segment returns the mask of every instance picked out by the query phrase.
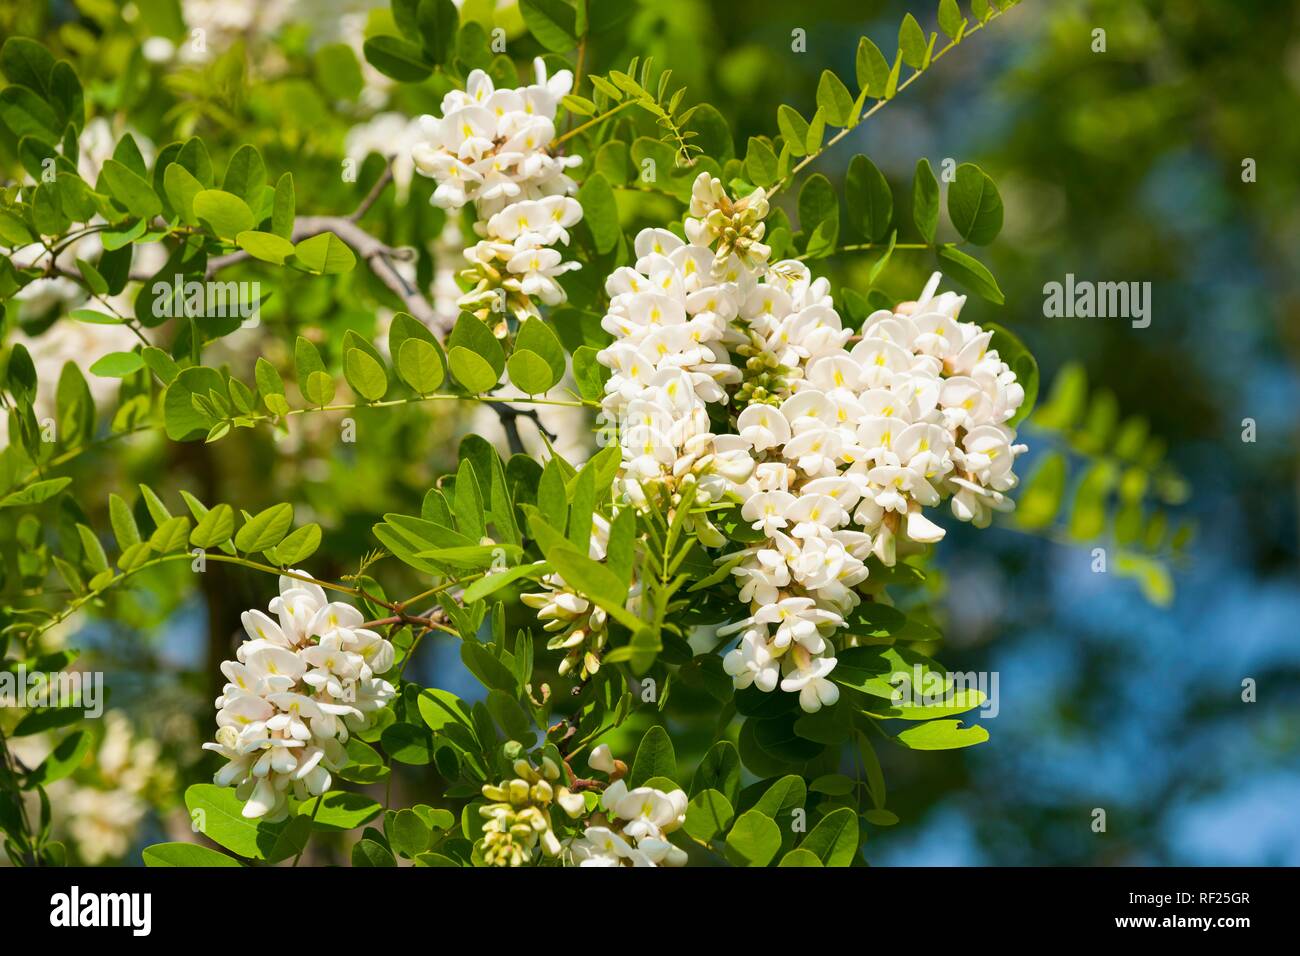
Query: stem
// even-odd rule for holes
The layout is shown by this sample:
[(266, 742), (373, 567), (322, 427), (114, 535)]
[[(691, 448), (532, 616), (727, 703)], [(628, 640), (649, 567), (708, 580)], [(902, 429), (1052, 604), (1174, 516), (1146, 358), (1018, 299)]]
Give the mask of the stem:
[[(141, 571), (178, 560), (192, 560), (189, 549), (178, 553), (159, 556), (129, 570), (125, 570), (98, 589), (88, 592), (69, 604), (61, 611), (30, 634), (29, 638), (38, 636), (67, 619), (78, 610)], [(221, 554), (205, 554), (205, 560), (241, 566), (271, 574), (289, 577), (353, 596), (360, 596), (358, 589), (313, 578), (307, 575), (275, 567), (245, 558)]]
[(17, 808), (23, 829), (22, 833), (24, 844), (23, 850), (28, 867), (36, 865), (35, 851), (32, 842), (31, 826), (25, 804), (22, 798), (22, 791), (18, 788), (16, 771), (8, 747), (7, 738), (0, 729), (0, 751), (3, 755), (6, 773), (14, 782), (15, 788), (12, 795)]
[[(845, 252), (883, 250), (891, 248), (888, 243), (860, 243), (841, 246), (834, 250), (834, 254)], [(892, 246), (893, 251), (929, 250), (933, 247), (924, 243), (897, 243)], [(795, 258), (799, 261), (806, 260), (810, 255), (806, 253)]]
[(554, 147), (582, 133), (588, 129), (603, 122), (623, 110), (638, 103), (635, 99), (628, 98), (617, 106), (566, 132), (552, 141), (551, 146)]

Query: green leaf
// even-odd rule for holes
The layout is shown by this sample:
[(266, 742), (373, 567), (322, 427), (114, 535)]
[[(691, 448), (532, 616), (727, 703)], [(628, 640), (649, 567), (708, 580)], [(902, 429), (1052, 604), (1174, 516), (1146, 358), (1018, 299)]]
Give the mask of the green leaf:
[(427, 849), (431, 835), (431, 828), (411, 809), (403, 809), (392, 815), (390, 824), (386, 828), (391, 844), (396, 851), (410, 858)]
[(947, 200), (949, 215), (954, 226), (963, 238), (978, 245), (986, 245), (993, 241), (1001, 229), (1003, 221), (1003, 204), (995, 184), (977, 165), (964, 163), (958, 166), (954, 180), (949, 186)]
[(117, 542), (120, 548), (124, 550), (129, 547), (140, 543), (141, 539), (137, 524), (130, 508), (122, 498), (115, 494), (110, 494), (109, 501), (110, 522)]
[(1066, 461), (1059, 451), (1052, 450), (1045, 454), (1024, 482), (1018, 498), (1015, 519), (1017, 526), (1033, 530), (1047, 527), (1054, 521), (1059, 511), (1065, 488), (1067, 473)]
[(602, 174), (593, 171), (579, 189), (576, 198), (583, 208), (583, 220), (591, 232), (596, 251), (603, 256), (616, 246), (621, 235), (621, 229), (617, 205), (612, 187)]
[(315, 809), (319, 798), (321, 808), (316, 812), (313, 827), (317, 830), (331, 832), (342, 832), (362, 826), (380, 814), (383, 808), (379, 803), (361, 794), (343, 791), (331, 791), (318, 798), (310, 798), (300, 803), (297, 808), (298, 814), (310, 817)]
[(194, 195), (192, 205), (194, 216), (210, 228), (220, 238), (232, 240), (241, 233), (252, 229), (255, 224), (254, 216), (248, 205), (239, 197), (225, 191), (213, 189), (204, 189)]
[(629, 779), (629, 786), (634, 788), (640, 786), (653, 777), (664, 777), (675, 780), (676, 770), (676, 758), (671, 740), (663, 727), (655, 725), (647, 730), (640, 743), (633, 763)]
[(270, 824), (246, 818), (242, 814), (244, 802), (238, 799), (233, 788), (216, 786), (211, 784), (194, 784), (186, 790), (185, 801), (195, 828), (205, 836), (239, 856), (252, 859), (266, 859), (280, 833), (284, 828), (284, 824)]
[(922, 158), (917, 161), (914, 175), (912, 195), (913, 205), (913, 221), (926, 244), (934, 243), (937, 228), (939, 204), (939, 185), (927, 158)]
[(445, 374), (441, 358), (436, 347), (421, 339), (411, 337), (402, 341), (397, 356), (397, 371), (402, 380), (422, 396), (433, 393), (444, 380)]
[(0, 239), (6, 245), (12, 248), (27, 245), (35, 241), (35, 237), (23, 221), (11, 213), (4, 211), (0, 211)]
[(796, 848), (785, 854), (778, 865), (780, 867), (820, 867), (824, 865), (817, 855), (805, 849)]
[(44, 143), (51, 144), (57, 142), (61, 131), (61, 125), (53, 108), (38, 94), (23, 86), (11, 85), (0, 90), (0, 122), (4, 123), (16, 138), (31, 136)]
[(813, 853), (826, 867), (848, 867), (857, 855), (859, 834), (857, 816), (853, 809), (842, 807), (827, 813), (801, 843), (799, 848)]
[(556, 382), (547, 363), (535, 353), (517, 348), (507, 361), (507, 367), (511, 382), (522, 391), (530, 395), (543, 394)]
[(280, 503), (267, 508), (251, 518), (237, 531), (235, 538), (235, 546), (244, 553), (262, 552), (274, 547), (282, 541), (292, 524), (294, 508), (290, 503)]
[(1000, 357), (1015, 373), (1018, 382), (1024, 390), (1025, 398), (1014, 416), (1004, 424), (1010, 427), (1016, 427), (1032, 412), (1035, 407), (1040, 386), (1040, 375), (1037, 360), (1020, 339), (1007, 329), (997, 324), (988, 324), (984, 327), (994, 333), (990, 343), (991, 348), (997, 351)]
[(734, 804), (738, 801), (740, 789), (740, 759), (734, 744), (726, 740), (714, 743), (697, 768), (691, 782), (691, 793), (698, 793), (706, 789), (714, 789), (720, 792)]
[(212, 164), (205, 143), (198, 137), (190, 137), (176, 155), (175, 162), (187, 169), (205, 188), (210, 187), (214, 184)]
[(401, 82), (418, 83), (428, 78), (432, 72), (433, 66), (421, 47), (404, 39), (383, 34), (366, 39), (363, 44), (363, 53), (366, 60), (384, 75)]
[(222, 190), (240, 198), (253, 210), (261, 207), (267, 176), (266, 167), (258, 150), (252, 145), (246, 144), (239, 147), (229, 161), (222, 184)]
[(892, 193), (884, 176), (869, 158), (860, 154), (852, 158), (847, 172), (845, 186), (845, 196), (850, 224), (863, 238), (872, 243), (878, 242), (888, 235), (893, 213)]
[(787, 105), (783, 104), (778, 107), (778, 126), (785, 141), (794, 156), (804, 156), (807, 151), (806, 141), (809, 128), (809, 124), (798, 111)]
[(428, 765), (433, 759), (434, 753), (432, 736), (426, 728), (418, 727), (408, 723), (396, 723), (382, 730), (381, 741), (384, 751), (394, 760), (409, 765)]
[(284, 567), (291, 567), (303, 561), (317, 550), (321, 541), (322, 534), (320, 526), (315, 523), (310, 523), (295, 530), (278, 543), (268, 555), (274, 563)]
[(471, 394), (480, 393), (492, 388), (498, 383), (499, 375), (492, 369), (491, 365), (478, 354), (465, 347), (451, 347), (448, 358), (452, 373), (460, 384)]
[(351, 271), (355, 266), (356, 258), (353, 252), (344, 242), (331, 232), (326, 232), (297, 243), (294, 248), (293, 262), (309, 272), (316, 274), (336, 274)]
[(975, 745), (988, 740), (989, 734), (983, 726), (976, 724), (969, 727), (962, 727), (960, 720), (933, 720), (908, 728), (896, 735), (895, 740), (914, 750), (941, 750), (962, 748)]
[(544, 48), (555, 53), (564, 53), (576, 47), (578, 38), (575, 8), (562, 0), (520, 0), (519, 6), (526, 28)]
[(55, 496), (71, 484), (72, 479), (67, 477), (41, 480), (10, 493), (0, 500), (0, 509), (37, 504)]
[(229, 540), (234, 531), (234, 513), (230, 505), (221, 502), (205, 513), (200, 519), (190, 535), (190, 542), (197, 547), (205, 549), (223, 544)]
[(80, 766), (90, 749), (92, 741), (91, 735), (86, 731), (78, 730), (63, 738), (54, 748), (44, 761), (27, 775), (24, 782), (25, 790), (37, 786), (46, 786), (71, 774)]
[(949, 38), (957, 40), (963, 35), (967, 19), (961, 15), (960, 9), (956, 0), (940, 0), (938, 15), (938, 22), (940, 27)]
[(807, 796), (807, 787), (802, 777), (791, 773), (779, 779), (768, 788), (755, 804), (752, 809), (776, 820), (780, 820), (783, 814), (803, 807)]
[(740, 816), (726, 837), (726, 857), (734, 866), (765, 867), (781, 848), (781, 834), (774, 820), (751, 809)]
[(387, 374), (382, 364), (366, 352), (359, 348), (351, 348), (346, 353), (344, 365), (345, 376), (353, 391), (366, 400), (372, 402), (382, 399), (388, 388)]
[(420, 715), (431, 730), (435, 732), (441, 731), (450, 724), (458, 724), (468, 729), (472, 724), (468, 708), (459, 698), (449, 692), (436, 688), (422, 690), (417, 700), (417, 705)]
[(852, 793), (857, 784), (853, 779), (842, 774), (835, 773), (833, 774), (825, 774), (814, 779), (809, 785), (809, 790), (813, 792), (836, 796)]
[(500, 572), (496, 572), (479, 579), (465, 589), (462, 601), (465, 605), (469, 605), (490, 595), (514, 582), (524, 578), (534, 579), (550, 571), (550, 566), (545, 561), (532, 564), (519, 565)]
[(124, 378), (144, 368), (144, 358), (139, 352), (114, 352), (106, 354), (97, 360), (90, 366), (89, 371), (98, 377), (113, 378)]
[(745, 174), (755, 186), (766, 187), (772, 185), (778, 179), (778, 164), (777, 157), (772, 148), (766, 141), (757, 137), (750, 137), (744, 164)]
[(516, 335), (515, 348), (527, 350), (543, 359), (547, 366), (553, 382), (541, 391), (545, 391), (564, 376), (565, 364), (563, 347), (553, 331), (539, 318), (529, 318), (523, 324)]
[(180, 367), (171, 356), (159, 348), (152, 346), (148, 346), (143, 349), (141, 354), (145, 365), (153, 372), (164, 385), (170, 384), (180, 373)]
[[(249, 230), (238, 233), (235, 238), (236, 244), (255, 259), (279, 265), (284, 264), (287, 259), (295, 254), (295, 247), (289, 240), (272, 233)], [(170, 168), (179, 168), (174, 165)]]
[(50, 77), (55, 64), (54, 57), (42, 44), (25, 37), (10, 36), (0, 48), (0, 69), (11, 83), (21, 85), (41, 94), (48, 94)]
[(236, 859), (212, 849), (191, 843), (171, 842), (156, 844), (145, 848), (141, 854), (146, 867), (240, 867), (241, 865)]
[(705, 789), (692, 798), (688, 805), (684, 827), (687, 833), (698, 840), (709, 842), (717, 835), (726, 831), (734, 818), (734, 809), (726, 796), (714, 789)]
[(162, 204), (150, 184), (125, 165), (115, 159), (105, 160), (101, 174), (113, 197), (121, 202), (133, 216), (150, 219), (162, 212)]
[(903, 60), (907, 65), (915, 69), (921, 69), (925, 63), (927, 50), (926, 37), (919, 24), (911, 13), (907, 13), (904, 18), (900, 27), (899, 38), (899, 45)]
[(603, 397), (605, 384), (611, 376), (611, 370), (598, 361), (598, 350), (589, 346), (580, 346), (572, 355), (573, 375), (580, 395), (587, 401), (598, 401)]
[(1004, 303), (1004, 296), (993, 276), (983, 264), (974, 258), (950, 245), (943, 245), (938, 248), (937, 253), (943, 271), (968, 287), (985, 299), (999, 305)]
[(890, 65), (876, 45), (868, 37), (862, 37), (859, 42), (855, 61), (857, 82), (860, 90), (876, 100), (884, 97), (890, 74)]
[(150, 547), (162, 555), (184, 548), (188, 539), (190, 522), (188, 517), (181, 516), (170, 518), (159, 525), (151, 536), (149, 541)]
[(831, 70), (823, 70), (817, 87), (816, 102), (827, 123), (840, 127), (851, 126), (856, 119), (854, 99), (842, 81)]
[[(291, 240), (294, 222), (296, 198), (292, 174), (287, 172), (282, 174), (276, 185), (273, 202), (272, 223), (272, 233), (286, 240)], [(347, 54), (351, 56), (350, 49)]]
[(447, 342), (450, 347), (448, 358), (452, 373), (465, 388), (472, 393), (484, 392), (496, 385), (506, 365), (504, 353), (500, 343), (482, 321), (467, 313), (461, 313)]
[(396, 867), (397, 863), (391, 852), (378, 841), (365, 837), (353, 846), (351, 857), (351, 862), (354, 867)]
[(194, 405), (194, 396), (208, 397), (213, 391), (223, 393), (226, 388), (225, 381), (216, 370), (202, 366), (195, 366), (181, 371), (164, 392), (164, 418), (167, 435), (172, 441), (187, 441), (206, 433), (215, 422), (215, 418), (196, 409)]
[(818, 258), (832, 254), (835, 250), (838, 241), (839, 227), (839, 207), (836, 192), (824, 175), (817, 173), (808, 177), (801, 188), (798, 201), (800, 225), (806, 240), (806, 253), (809, 258)]

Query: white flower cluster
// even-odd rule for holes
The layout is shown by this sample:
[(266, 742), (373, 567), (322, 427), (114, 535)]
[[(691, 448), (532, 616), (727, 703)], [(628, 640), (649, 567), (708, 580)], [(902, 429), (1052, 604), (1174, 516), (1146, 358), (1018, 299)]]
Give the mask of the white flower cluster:
[(565, 301), (565, 294), (555, 277), (580, 266), (575, 262), (564, 262), (561, 252), (551, 246), (569, 243), (569, 229), (582, 219), (582, 207), (572, 196), (577, 186), (564, 170), (581, 163), (581, 156), (553, 156), (549, 150), (556, 133), (554, 118), (558, 104), (571, 87), (574, 76), (565, 69), (548, 78), (541, 59), (536, 60), (537, 83), (522, 88), (497, 90), (488, 74), (478, 69), (469, 74), (465, 91), (453, 90), (444, 97), (441, 118), (425, 115), (419, 119), (425, 139), (411, 150), (418, 171), (437, 180), (433, 202), (453, 211), (473, 202), (478, 218), (475, 228), (481, 241), (464, 252), (472, 267), (462, 274), (474, 287), (461, 299), (460, 306), (484, 315), (505, 305), (517, 314), (536, 314), (533, 297), (552, 307)]
[(223, 663), (222, 671), (229, 681), (215, 704), (218, 709), (216, 742), (203, 744), (229, 760), (213, 779), (219, 786), (235, 785), (247, 818), (283, 819), (287, 815), (289, 790), (299, 799), (324, 793), (331, 784), (331, 773), (347, 764), (345, 745), (351, 732), (365, 728), (373, 715), (396, 695), (393, 686), (378, 676), (394, 664), (394, 648), (376, 632), (361, 627), (363, 615), (351, 605), (329, 601), (320, 586), (286, 574), (279, 579), (280, 595), (269, 604), (279, 623), (261, 611), (251, 610), (241, 616), (248, 638), (238, 649), (236, 660)]
[[(549, 650), (563, 649), (566, 653), (558, 668), (558, 673), (563, 676), (576, 668), (581, 679), (585, 680), (600, 669), (599, 655), (606, 641), (607, 612), (576, 592), (557, 571), (542, 576), (540, 583), (546, 590), (521, 594), (520, 598), (525, 605), (536, 609), (544, 630), (553, 634), (546, 645)], [(600, 562), (605, 559), (610, 527), (608, 521), (597, 512), (594, 516), (587, 556)]]
[[(696, 483), (696, 501), (718, 500), (748, 478), (754, 465), (747, 446), (738, 435), (714, 435), (707, 404), (727, 402), (726, 386), (740, 384), (743, 372), (732, 364), (724, 343), (747, 292), (742, 278), (749, 275), (735, 256), (725, 263), (720, 281), (714, 279), (714, 253), (707, 245), (689, 244), (665, 229), (645, 229), (635, 238), (636, 267), (620, 267), (605, 282), (611, 305), (601, 324), (616, 340), (598, 356), (612, 371), (602, 404), (602, 419), (616, 428), (624, 457), (617, 490), (638, 507), (664, 490), (675, 495), (685, 478)], [(701, 515), (694, 529), (709, 546), (721, 546), (726, 539)]]
[[(1025, 450), (1008, 424), (1025, 398), (1014, 374), (990, 346), (991, 333), (957, 319), (966, 297), (937, 291), (937, 272), (916, 302), (870, 315), (855, 343), (833, 307), (829, 286), (797, 261), (752, 265), (766, 252), (752, 214), (766, 204), (717, 200), (718, 186), (702, 173), (695, 192), (712, 200), (707, 229), (691, 219), (689, 245), (664, 230), (644, 230), (636, 240), (637, 268), (617, 270), (606, 283), (612, 302), (602, 326), (617, 339), (599, 357), (610, 369), (603, 412), (618, 425), (624, 460), (619, 489), (633, 506), (666, 489), (674, 505), (684, 478), (697, 483), (696, 502), (739, 501), (743, 520), (763, 537), (742, 552), (733, 572), (752, 613), (719, 633), (743, 632), (738, 646), (723, 661), (736, 686), (798, 692), (803, 710), (814, 711), (838, 700), (838, 689), (828, 678), (836, 663), (830, 638), (856, 606), (871, 554), (890, 567), (901, 550), (939, 541), (945, 533), (922, 512), (949, 497), (956, 518), (987, 526), (993, 511), (1012, 507), (1005, 493), (1015, 486), (1014, 458)], [(698, 514), (694, 528), (707, 546), (721, 547), (726, 539)], [(709, 404), (730, 405), (730, 415), (709, 414)]]
[[(684, 825), (688, 802), (685, 792), (679, 789), (668, 792), (649, 787), (629, 788), (623, 779), (613, 779), (602, 793), (600, 803), (601, 813), (592, 817), (582, 835), (570, 842), (571, 858), (581, 867), (652, 867), (657, 866), (680, 867), (687, 863), (687, 854), (666, 839), (667, 835)], [(610, 774), (618, 773), (608, 746), (602, 744), (594, 749), (589, 760), (591, 768)]]

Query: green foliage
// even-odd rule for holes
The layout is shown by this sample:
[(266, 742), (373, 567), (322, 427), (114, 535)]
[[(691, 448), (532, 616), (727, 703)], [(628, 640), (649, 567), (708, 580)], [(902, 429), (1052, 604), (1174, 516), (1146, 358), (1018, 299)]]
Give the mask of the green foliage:
[[(891, 184), (867, 155), (852, 156), (843, 179), (807, 167), (999, 12), (939, 3), (937, 34), (908, 13), (890, 59), (867, 37), (858, 41), (852, 78), (824, 70), (808, 95), (812, 116), (780, 104), (772, 128), (737, 142), (727, 112), (694, 96), (645, 55), (608, 69), (633, 35), (613, 5), (524, 0), (509, 23), (509, 54), (489, 45), (496, 14), (483, 4), (397, 0), (375, 16), (363, 45), (364, 61), (396, 82), (401, 109), (431, 111), (476, 68), (510, 88), (534, 52), (580, 78), (560, 105), (553, 148), (586, 160), (572, 170), (584, 215), (570, 246), (582, 270), (564, 275), (565, 306), (459, 312), (448, 330), (423, 296), (446, 252), (427, 248), (448, 222), (469, 230), (472, 217), (431, 205), (432, 185), (418, 177), (399, 199), (373, 156), (340, 186), (333, 114), (358, 108), (363, 72), (346, 44), (287, 50), (293, 67), (269, 84), (251, 82), (242, 48), (165, 77), (166, 110), (142, 111), (128, 84), (87, 83), (43, 44), (13, 36), (0, 49), (0, 118), (27, 179), (0, 194), (0, 242), (10, 251), (35, 242), (70, 249), (93, 229), (103, 248), (60, 267), (85, 300), (52, 320), (130, 333), (126, 344), (66, 365), (47, 383), (23, 343), (6, 348), (3, 382), (11, 439), (0, 457), (0, 531), (5, 535), (3, 667), (40, 660), (40, 637), (78, 612), (110, 616), (129, 629), (159, 623), (133, 594), (194, 596), (220, 606), (224, 586), (244, 595), (314, 558), (333, 578), (309, 581), (348, 597), (395, 647), (394, 700), (374, 725), (351, 737), (329, 793), (293, 796), (287, 820), (249, 821), (233, 789), (195, 782), (183, 799), (208, 845), (161, 843), (143, 851), (147, 866), (228, 866), (294, 861), (310, 846), (344, 846), (353, 866), (462, 866), (483, 863), (485, 788), (519, 773), (518, 761), (551, 762), (591, 809), (614, 777), (579, 782), (581, 759), (604, 741), (619, 749), (627, 784), (689, 795), (680, 844), (694, 859), (748, 866), (846, 866), (861, 863), (864, 828), (895, 822), (871, 739), (918, 751), (970, 746), (988, 734), (955, 718), (981, 705), (929, 657), (941, 638), (926, 607), (939, 578), (927, 579), (924, 559), (871, 568), (872, 592), (844, 628), (835, 704), (805, 715), (789, 695), (736, 689), (700, 636), (735, 617), (735, 554), (754, 537), (732, 502), (695, 500), (693, 490), (642, 511), (615, 505), (618, 446), (603, 448), (577, 469), (541, 436), (542, 454), (521, 453), (520, 420), (552, 404), (594, 416), (612, 371), (598, 357), (608, 343), (606, 275), (635, 261), (635, 228), (681, 220), (700, 172), (719, 177), (733, 196), (790, 190), (765, 223), (774, 258), (806, 259), (818, 274), (876, 257), (844, 294), (846, 320), (860, 323), (919, 252), (990, 303), (1003, 301), (996, 279), (965, 247), (995, 241), (1004, 209), (992, 177), (966, 162), (946, 187), (947, 239), (940, 234), (941, 184), (923, 158), (911, 183)], [(1059, 433), (1072, 453), (1112, 462), (1081, 481), (1067, 533), (1090, 541), (1112, 524), (1096, 517), (1112, 494), (1124, 503), (1113, 532), (1137, 543), (1131, 505), (1171, 484), (1140, 427), (1111, 421), (1103, 399), (1086, 402), (1077, 373), (1064, 374), (1028, 426)], [(94, 742), (72, 717), (26, 714), (22, 729), (59, 733), (49, 756), (3, 791), (36, 791), (81, 769)], [(81, 175), (76, 142), (91, 112), (141, 116), (163, 133), (154, 151), (123, 135), (93, 182)], [(559, 581), (601, 616), (602, 634), (565, 670), (571, 636), (541, 621), (520, 595), (548, 592)], [(237, 316), (187, 313), (187, 284), (222, 284), (228, 275), (267, 286), (256, 333)], [(1046, 458), (1021, 495), (1020, 526), (1046, 530), (1061, 511), (1069, 474), (1064, 454)], [(433, 640), (450, 642), (478, 692), (465, 698), (411, 679), (405, 665)], [(439, 782), (429, 805), (389, 808), (352, 788), (392, 783), (407, 767)], [(1039, 369), (1012, 330), (992, 325), (993, 344), (1027, 391), (1020, 419), (1034, 407)], [(932, 706), (897, 702), (890, 676), (919, 666), (952, 692)], [(9, 813), (0, 818), (16, 860), (52, 862), (60, 851)], [(500, 412), (510, 456), (483, 439), (446, 420), (474, 405)], [(49, 274), (4, 260), (0, 277), (9, 334), (20, 291)], [(86, 470), (111, 462), (102, 480), (130, 494), (85, 492)], [(45, 438), (36, 406), (54, 388), (53, 434)], [(241, 482), (209, 480), (233, 460), (249, 466)], [(208, 561), (223, 566), (222, 584), (194, 583)], [(676, 741), (678, 721), (717, 726)], [(595, 528), (609, 526), (603, 557), (591, 548)], [(551, 813), (566, 842), (582, 828)], [(1150, 555), (1135, 547), (1125, 557), (1134, 573)], [(165, 264), (141, 275), (149, 246)], [(334, 440), (344, 428), (357, 428), (365, 441)], [(707, 519), (723, 544), (697, 531)]]

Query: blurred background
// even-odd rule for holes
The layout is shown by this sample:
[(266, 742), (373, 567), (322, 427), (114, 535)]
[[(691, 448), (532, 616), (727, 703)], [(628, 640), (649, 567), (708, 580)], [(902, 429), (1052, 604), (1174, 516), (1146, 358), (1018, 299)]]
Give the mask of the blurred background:
[[(950, 753), (882, 753), (896, 825), (874, 829), (865, 854), (874, 865), (1300, 865), (1300, 511), (1300, 202), (1300, 7), (1292, 3), (1027, 0), (945, 58), (813, 167), (839, 183), (854, 152), (867, 153), (904, 197), (917, 159), (978, 163), (998, 184), (1007, 210), (1004, 233), (983, 255), (1005, 293), (1005, 307), (972, 297), (963, 318), (1010, 327), (1039, 359), (1044, 391), (1026, 426), (1020, 512), (981, 534), (954, 528), (941, 550), (933, 595), (949, 669), (997, 673), (1000, 704), (985, 745)], [(315, 0), (62, 0), (0, 4), (0, 33), (46, 38), (78, 63), (105, 155), (127, 129), (154, 149), (197, 131), (228, 153), (253, 136), (272, 170), (293, 169), (303, 212), (347, 212), (383, 166), (376, 151), (404, 147), (410, 117), (437, 109), (436, 90), (391, 84), (357, 59), (361, 37), (387, 14), (386, 3)], [(107, 677), (119, 731), (105, 730), (96, 764), (53, 797), (76, 811), (69, 843), (84, 862), (138, 862), (138, 847), (189, 829), (178, 795), (213, 772), (197, 745), (211, 734), (217, 663), (229, 656), (240, 612), (270, 599), (270, 581), (213, 566), (196, 589), (187, 568), (159, 574), (94, 617), (75, 620), (54, 639), (85, 647)], [(248, 432), (223, 442), (219, 459), (204, 447), (135, 439), (73, 467), (86, 501), (140, 481), (258, 507), (293, 489), (300, 521), (321, 521), (327, 537), (310, 570), (322, 577), (346, 573), (373, 543), (368, 528), (385, 511), (416, 510), (423, 490), (453, 462), (457, 435), (495, 428), (492, 416), (358, 415), (359, 442), (341, 448), (334, 434)], [(728, 119), (739, 152), (750, 135), (774, 134), (779, 102), (811, 115), (821, 70), (852, 76), (857, 36), (868, 34), (888, 53), (905, 11), (933, 29), (932, 3), (644, 0), (628, 7), (617, 45), (593, 45), (591, 70), (622, 68), (633, 54), (650, 55)], [(393, 307), (361, 272), (339, 284), (292, 280), (264, 311), (265, 335), (228, 339), (231, 365), (247, 372), (257, 353), (281, 358), (296, 331), (379, 333)], [(436, 293), (455, 255), (431, 247), (447, 225), (427, 203), (430, 183), (398, 169), (398, 186), (365, 219), (397, 244), (425, 245), (418, 279)], [(1067, 277), (1100, 282), (1150, 282), (1152, 322), (1047, 316), (1044, 285)], [(69, 350), (97, 345), (55, 341), (60, 290), (46, 289), (8, 317), (9, 333), (47, 344), (58, 368)], [(467, 693), (455, 647), (431, 642), (406, 676)], [(894, 299), (912, 298), (935, 266), (927, 254), (898, 252), (886, 280)], [(847, 254), (818, 264), (846, 286), (862, 281), (871, 259)], [(532, 57), (510, 3), (494, 15), (512, 31), (511, 57)], [(703, 706), (700, 727), (673, 728), (681, 754), (709, 727)], [(385, 582), (393, 595), (421, 589), (395, 566)], [(624, 219), (654, 218), (653, 200), (631, 197)], [(403, 770), (395, 789), (418, 793), (431, 783)], [(548, 423), (582, 448), (583, 422)], [(357, 183), (339, 183), (340, 160), (358, 163)], [(792, 30), (805, 30), (806, 51), (792, 51)], [(13, 143), (0, 142), (5, 167), (13, 166)], [(205, 30), (203, 51), (184, 39)]]

